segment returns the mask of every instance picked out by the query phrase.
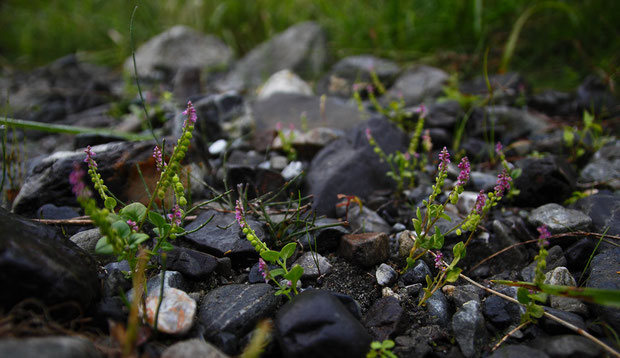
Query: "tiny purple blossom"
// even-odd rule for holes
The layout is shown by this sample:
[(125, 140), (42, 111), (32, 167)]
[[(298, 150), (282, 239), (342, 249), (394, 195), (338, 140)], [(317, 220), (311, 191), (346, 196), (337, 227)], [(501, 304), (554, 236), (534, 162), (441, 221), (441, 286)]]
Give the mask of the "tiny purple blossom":
[(89, 168), (97, 168), (97, 164), (95, 160), (93, 159), (96, 155), (96, 153), (92, 151), (91, 146), (89, 145), (84, 152), (86, 153), (86, 157), (84, 160), (84, 162), (88, 163)]
[(456, 184), (458, 186), (464, 186), (467, 182), (469, 180), (470, 174), (470, 164), (467, 157), (464, 157), (458, 165), (458, 168), (462, 170), (461, 171), (458, 177), (458, 180)]
[[(409, 152), (405, 152), (404, 155), (405, 160), (409, 161), (411, 158), (411, 156)], [(415, 152), (414, 155), (416, 154)]]
[(74, 167), (72, 171), (69, 176), (69, 181), (71, 185), (72, 191), (77, 197), (84, 196), (88, 196), (89, 192), (86, 188), (83, 178), (85, 172), (78, 163), (74, 163)]
[(275, 127), (276, 131), (281, 131), (282, 129), (282, 124), (281, 122), (277, 122)]
[(372, 136), (370, 128), (367, 127), (365, 131), (366, 136), (369, 141), (372, 139)]
[(479, 215), (481, 215), (484, 207), (486, 203), (486, 196), (483, 190), (480, 190), (480, 191), (476, 199), (475, 208), (475, 212)]
[(374, 88), (373, 86), (369, 84), (370, 85), (367, 85), (366, 89), (369, 94), (373, 94), (374, 92)]
[(195, 123), (197, 119), (196, 111), (191, 101), (188, 101), (187, 105), (187, 109), (183, 112), (183, 115), (185, 115), (188, 117), (184, 124), (184, 127), (195, 124)]
[(136, 222), (131, 220), (127, 220), (126, 222), (129, 226), (131, 230), (136, 232), (138, 231), (138, 227)]
[(289, 130), (293, 131), (294, 129), (295, 131), (295, 125), (293, 123), (289, 123)]
[(162, 152), (159, 146), (155, 146), (153, 150), (153, 157), (155, 158), (157, 171), (161, 171), (162, 170), (166, 167), (166, 163), (163, 161), (163, 157)]
[(243, 213), (243, 209), (240, 200), (236, 200), (235, 212), (235, 216), (238, 223), (241, 228), (244, 228), (245, 226), (245, 222)]
[(447, 170), (447, 166), (450, 162), (450, 155), (445, 146), (439, 154), (439, 158), (440, 162), (438, 168), (439, 172), (446, 170)]
[(495, 151), (497, 155), (501, 155), (503, 147), (501, 143), (501, 142), (498, 141), (495, 147)]
[(268, 283), (268, 266), (266, 262), (261, 258), (259, 258), (258, 267), (259, 272), (265, 281), (265, 283)]
[(352, 86), (353, 93), (354, 92), (359, 92), (363, 87), (363, 85), (359, 83), (354, 83)]
[(427, 113), (427, 110), (424, 104), (419, 104), (421, 105), (414, 110), (415, 113), (419, 113), (421, 117), (426, 117)]
[(547, 226), (543, 224), (536, 229), (539, 233), (539, 240), (538, 245), (541, 246), (545, 246), (549, 245), (549, 241), (548, 240), (551, 236)]
[(434, 259), (434, 263), (436, 268), (442, 270), (442, 271), (445, 270), (445, 269), (441, 262), (443, 255), (440, 251), (437, 251), (435, 256)]
[(172, 223), (177, 226), (180, 226), (181, 224), (182, 213), (180, 208), (179, 205), (174, 205), (172, 209), (172, 213), (168, 214), (167, 216), (168, 218), (171, 222)]
[(507, 169), (503, 169), (503, 171), (499, 174), (498, 175), (497, 184), (494, 188), (495, 195), (499, 198), (500, 198), (504, 195), (505, 191), (511, 190), (510, 189), (510, 183), (512, 179), (506, 170)]

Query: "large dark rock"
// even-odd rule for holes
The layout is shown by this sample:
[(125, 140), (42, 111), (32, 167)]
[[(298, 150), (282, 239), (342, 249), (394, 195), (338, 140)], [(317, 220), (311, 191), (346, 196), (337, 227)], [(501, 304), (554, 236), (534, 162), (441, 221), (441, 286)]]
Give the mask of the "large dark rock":
[(391, 188), (396, 184), (386, 176), (389, 166), (385, 163), (381, 163), (379, 158), (368, 143), (365, 133), (366, 128), (370, 129), (376, 141), (386, 153), (392, 153), (397, 150), (406, 151), (408, 144), (407, 136), (392, 123), (385, 119), (376, 118), (360, 125), (351, 130), (346, 137), (330, 143), (317, 154), (311, 163), (307, 178), (310, 193), (314, 195), (313, 207), (318, 214), (324, 214), (330, 217), (334, 217), (336, 212), (337, 194), (357, 195), (362, 198), (367, 198), (375, 190)]
[[(147, 202), (148, 200), (139, 174), (136, 168), (136, 164), (140, 164), (142, 174), (146, 182), (153, 188), (160, 175), (156, 170), (152, 156), (153, 142), (130, 143), (126, 142), (118, 142), (95, 146), (91, 149), (96, 153), (95, 159), (98, 165), (98, 170), (107, 187), (124, 202), (140, 201)], [(69, 175), (73, 169), (74, 163), (79, 163), (85, 170), (87, 165), (83, 161), (85, 157), (84, 149), (72, 152), (57, 152), (34, 162), (25, 179), (21, 189), (13, 204), (13, 211), (19, 214), (32, 215), (44, 204), (48, 204), (78, 206), (69, 181)], [(84, 177), (85, 182), (89, 181), (87, 176)]]
[(542, 158), (526, 158), (517, 162), (516, 166), (522, 169), (522, 174), (513, 181), (514, 186), (521, 192), (514, 200), (515, 205), (523, 207), (533, 207), (542, 205), (551, 202), (560, 203), (570, 196), (575, 189), (575, 174), (569, 165), (561, 158), (549, 155)]
[(320, 26), (313, 22), (304, 22), (293, 26), (281, 33), (277, 34), (269, 40), (257, 46), (237, 62), (230, 74), (218, 84), (219, 90), (238, 90), (256, 88), (273, 73), (285, 69), (289, 69), (305, 78), (311, 78), (317, 76), (323, 69), (327, 55), (327, 50), (325, 34)]
[[(502, 74), (493, 74), (488, 77), (488, 80), (493, 90), (493, 98), (495, 103), (509, 104), (513, 103), (518, 96), (525, 94), (527, 87), (525, 80), (519, 73), (510, 72)], [(478, 76), (472, 80), (464, 83), (460, 86), (460, 91), (465, 94), (478, 95), (484, 97), (488, 95), (488, 89), (486, 79), (482, 76)]]
[(228, 354), (239, 354), (238, 340), (253, 329), (260, 319), (270, 316), (274, 312), (279, 299), (274, 294), (274, 290), (269, 284), (257, 284), (251, 285), (234, 284), (220, 287), (207, 293), (202, 301), (198, 315), (200, 321), (204, 327), (206, 338)]
[(402, 327), (405, 317), (405, 313), (399, 302), (395, 297), (387, 296), (378, 300), (369, 310), (364, 317), (363, 322), (372, 335), (374, 340), (382, 341), (398, 334)]
[(315, 290), (308, 290), (303, 292), (280, 309), (277, 314), (275, 323), (277, 335), (284, 357), (306, 358), (323, 357), (365, 357), (372, 339), (361, 324), (345, 307), (339, 300), (327, 291)]
[(480, 312), (480, 305), (477, 301), (473, 300), (465, 303), (453, 316), (452, 321), (452, 328), (455, 334), (456, 339), (462, 352), (465, 357), (472, 357), (477, 356), (481, 353), (486, 337), (486, 333), (484, 317)]
[(511, 143), (517, 139), (524, 138), (533, 133), (537, 133), (543, 129), (547, 125), (542, 117), (532, 114), (525, 110), (506, 106), (489, 106), (475, 110), (467, 124), (469, 134), (483, 139), (489, 133), (491, 126), (494, 131), (494, 135), (496, 139), (505, 144)]
[(591, 217), (592, 221), (592, 226), (595, 232), (602, 233), (606, 231), (606, 235), (620, 235), (620, 195), (607, 192), (601, 192), (596, 194), (580, 199), (573, 205), (574, 208), (579, 210)]
[[(240, 95), (234, 92), (229, 92), (225, 93), (210, 95), (195, 102), (194, 105), (198, 118), (193, 135), (201, 153), (208, 153), (208, 147), (214, 141), (225, 136), (225, 132), (224, 127), (238, 117), (245, 114), (244, 100)], [(181, 128), (181, 125), (174, 128)]]
[(602, 79), (595, 75), (587, 76), (577, 89), (576, 94), (578, 104), (581, 109), (590, 111), (594, 110), (595, 114), (602, 114), (606, 116), (613, 116), (618, 114), (620, 110), (618, 100), (611, 91), (608, 90), (608, 87)]
[[(592, 259), (590, 269), (590, 275), (586, 284), (587, 287), (616, 290), (620, 290), (620, 275), (616, 274), (620, 265), (620, 248), (614, 247), (598, 254)], [(620, 331), (620, 309), (607, 306), (593, 304), (591, 307), (596, 314), (600, 315), (600, 318), (610, 324), (616, 331)]]
[[(179, 25), (175, 26), (152, 38), (137, 49), (135, 57), (139, 76), (153, 78), (161, 80), (170, 80), (179, 69), (186, 68), (193, 68), (206, 69), (226, 66), (232, 58), (232, 51), (229, 47), (214, 36), (202, 34), (188, 27)], [(128, 73), (134, 74), (133, 58), (129, 56), (124, 63), (124, 70)]]
[(385, 103), (392, 101), (398, 101), (402, 98), (407, 106), (414, 105), (418, 105), (424, 102), (429, 102), (440, 95), (448, 79), (448, 74), (442, 70), (432, 67), (421, 65), (408, 70), (403, 73), (397, 78), (395, 83), (380, 100)]
[(62, 303), (73, 300), (86, 309), (99, 297), (99, 282), (97, 274), (97, 264), (93, 258), (69, 240), (59, 235), (55, 230), (45, 226), (31, 222), (0, 208), (0, 275), (0, 286), (4, 288), (0, 298), (0, 307), (7, 309), (25, 298), (35, 298), (43, 301), (48, 304)]
[[(194, 230), (208, 220), (213, 216), (213, 218), (209, 223), (199, 230), (185, 236), (186, 240), (197, 246), (200, 250), (219, 257), (226, 255), (232, 258), (239, 257), (255, 257), (258, 255), (254, 248), (244, 236), (237, 222), (233, 213), (220, 213), (214, 210), (208, 210), (199, 214), (196, 220), (184, 227), (188, 231)], [(260, 224), (248, 217), (247, 222), (255, 231), (257, 235), (261, 240), (265, 240), (265, 235)]]
[(205, 280), (215, 270), (218, 265), (218, 261), (216, 257), (205, 253), (194, 250), (183, 248), (176, 248), (167, 253), (167, 269), (177, 271), (192, 279), (199, 280)]
[(518, 323), (520, 319), (521, 309), (519, 305), (505, 300), (495, 295), (491, 295), (484, 300), (482, 306), (482, 312), (487, 319), (495, 326), (500, 329), (503, 329), (514, 323)]
[(497, 350), (488, 357), (491, 358), (520, 358), (524, 357), (533, 358), (550, 358), (547, 354), (542, 351), (529, 347), (525, 345), (504, 345)]

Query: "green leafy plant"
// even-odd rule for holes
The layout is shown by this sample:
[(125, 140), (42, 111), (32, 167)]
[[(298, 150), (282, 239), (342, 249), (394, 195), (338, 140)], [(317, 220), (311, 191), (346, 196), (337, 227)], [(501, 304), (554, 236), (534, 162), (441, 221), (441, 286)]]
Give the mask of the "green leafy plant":
[(282, 147), (282, 151), (286, 153), (288, 159), (292, 161), (297, 160), (297, 150), (292, 146), (296, 136), (295, 133), (295, 126), (291, 123), (286, 134), (285, 131), (282, 127), (282, 123), (278, 122), (276, 125), (276, 133), (281, 142)]
[(365, 357), (369, 358), (398, 358), (395, 354), (390, 351), (395, 345), (394, 341), (388, 339), (381, 342), (377, 341), (373, 341), (370, 346), (370, 350)]
[(569, 161), (575, 162), (576, 161), (587, 153), (593, 153), (595, 152), (605, 145), (609, 138), (603, 136), (602, 126), (596, 122), (595, 116), (587, 111), (584, 111), (582, 119), (583, 121), (583, 128), (580, 130), (570, 126), (565, 126), (563, 132), (563, 140), (565, 145), (569, 150), (570, 154)]

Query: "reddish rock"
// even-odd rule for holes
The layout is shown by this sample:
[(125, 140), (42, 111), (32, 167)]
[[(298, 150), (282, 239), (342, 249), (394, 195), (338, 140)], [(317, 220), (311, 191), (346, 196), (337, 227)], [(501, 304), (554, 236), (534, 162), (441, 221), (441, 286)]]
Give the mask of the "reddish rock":
[(341, 256), (359, 265), (369, 267), (386, 261), (389, 257), (389, 243), (388, 236), (384, 233), (370, 232), (372, 233), (352, 234), (343, 236), (340, 245), (339, 251)]

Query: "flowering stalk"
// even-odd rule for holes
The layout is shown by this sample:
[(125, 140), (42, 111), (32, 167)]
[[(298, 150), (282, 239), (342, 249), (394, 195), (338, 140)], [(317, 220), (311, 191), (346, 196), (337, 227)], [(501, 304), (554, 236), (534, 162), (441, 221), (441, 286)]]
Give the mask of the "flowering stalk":
[(97, 164), (94, 158), (96, 155), (96, 153), (92, 151), (90, 144), (85, 151), (86, 155), (84, 162), (86, 162), (88, 166), (88, 173), (93, 183), (95, 189), (104, 201), (104, 205), (108, 210), (113, 211), (116, 206), (116, 200), (113, 198), (108, 196), (105, 192), (109, 189), (105, 186), (100, 174), (97, 171)]

